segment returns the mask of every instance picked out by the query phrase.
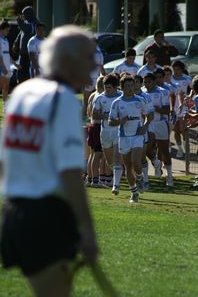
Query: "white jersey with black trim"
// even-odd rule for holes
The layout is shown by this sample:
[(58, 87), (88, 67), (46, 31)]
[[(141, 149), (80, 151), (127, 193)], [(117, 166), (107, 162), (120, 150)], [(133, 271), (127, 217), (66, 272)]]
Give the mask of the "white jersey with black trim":
[(122, 137), (127, 137), (136, 135), (138, 127), (140, 127), (143, 125), (142, 120), (142, 115), (144, 115), (148, 114), (148, 105), (142, 97), (135, 95), (133, 96), (129, 99), (127, 98), (123, 95), (113, 102), (111, 108), (109, 116), (110, 119), (122, 119), (120, 118), (128, 117), (128, 121), (123, 125), (119, 125), (119, 136)]
[(96, 97), (93, 104), (93, 110), (98, 111), (99, 111), (104, 115), (106, 119), (102, 120), (101, 121), (101, 129), (115, 130), (119, 128), (117, 127), (109, 126), (108, 122), (108, 118), (110, 110), (111, 110), (111, 106), (114, 100), (115, 100), (122, 95), (122, 91), (118, 90), (117, 90), (115, 94), (113, 96), (109, 96), (104, 93), (106, 92), (104, 92)]
[(10, 72), (10, 65), (11, 61), (10, 59), (9, 44), (8, 39), (2, 35), (0, 35), (0, 55), (2, 58), (4, 64), (8, 72)]
[[(3, 135), (1, 158), (3, 161), (3, 165), (5, 174), (4, 183), (4, 196), (9, 197), (40, 198), (61, 189), (59, 174), (62, 171), (77, 168), (84, 169), (84, 163), (83, 132), (82, 130), (81, 111), (80, 103), (71, 89), (62, 84), (58, 85), (56, 82), (38, 78), (27, 81), (19, 85), (15, 90), (10, 98), (5, 123)], [(54, 117), (50, 121), (50, 117), (55, 99), (54, 95), (58, 88), (58, 93), (56, 101), (56, 107)]]
[(120, 74), (124, 72), (129, 73), (133, 75), (135, 75), (140, 68), (140, 67), (141, 66), (134, 62), (133, 64), (129, 65), (131, 64), (129, 64), (125, 61), (123, 61), (123, 62), (119, 64), (114, 68), (113, 72), (116, 73)]

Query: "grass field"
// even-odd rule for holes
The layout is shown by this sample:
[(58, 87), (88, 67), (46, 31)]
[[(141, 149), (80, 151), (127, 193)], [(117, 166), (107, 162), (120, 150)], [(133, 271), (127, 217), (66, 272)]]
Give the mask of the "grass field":
[[(128, 185), (123, 180), (121, 194), (116, 197), (112, 196), (110, 190), (102, 189), (89, 189), (90, 204), (95, 221), (100, 251), (100, 263), (110, 279), (120, 293), (120, 296), (147, 297), (198, 297), (198, 192), (191, 190), (192, 182), (190, 178), (182, 177), (175, 180), (175, 190), (171, 192), (167, 192), (161, 180), (151, 179), (152, 191), (142, 194), (139, 205), (129, 205), (128, 201), (129, 197)], [(32, 297), (31, 292), (18, 271), (19, 270), (5, 271), (0, 266), (0, 297)], [(79, 271), (76, 277), (74, 292), (73, 296), (80, 297), (98, 297), (102, 295), (94, 281), (88, 268)]]

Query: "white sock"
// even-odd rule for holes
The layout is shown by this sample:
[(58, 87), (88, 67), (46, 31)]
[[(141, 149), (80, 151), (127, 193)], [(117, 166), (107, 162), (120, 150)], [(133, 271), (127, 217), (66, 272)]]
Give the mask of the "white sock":
[(155, 168), (160, 166), (161, 161), (156, 157), (157, 158), (152, 159), (151, 162), (154, 167)]
[(120, 181), (122, 176), (123, 168), (121, 165), (116, 165), (114, 166), (113, 167), (113, 185), (119, 186), (120, 185)]
[(168, 177), (172, 177), (172, 165), (165, 165), (166, 171), (167, 171), (167, 175)]

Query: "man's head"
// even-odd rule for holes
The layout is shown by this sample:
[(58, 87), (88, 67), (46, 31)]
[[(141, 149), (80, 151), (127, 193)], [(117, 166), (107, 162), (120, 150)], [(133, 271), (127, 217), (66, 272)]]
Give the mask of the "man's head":
[(129, 65), (132, 65), (134, 62), (136, 55), (136, 51), (134, 49), (130, 48), (126, 51), (125, 55), (125, 59)]
[(158, 30), (155, 30), (154, 35), (154, 40), (157, 42), (155, 43), (161, 44), (163, 42), (164, 38), (164, 31), (160, 29), (156, 29)]
[(114, 95), (117, 89), (119, 81), (118, 80), (117, 76), (115, 74), (111, 73), (107, 75), (106, 75), (103, 80), (104, 87), (106, 95), (110, 96)]
[(177, 61), (173, 61), (171, 65), (173, 70), (174, 76), (178, 77), (182, 75), (183, 74), (185, 70), (185, 66), (183, 62), (179, 60), (175, 60)]
[(39, 58), (39, 62), (43, 76), (55, 79), (64, 82), (68, 84), (73, 88), (78, 88), (83, 85), (90, 84), (90, 72), (94, 70), (96, 65), (94, 61), (95, 45), (93, 41), (92, 35), (87, 31), (77, 26), (71, 25), (67, 25), (55, 28), (46, 39), (42, 42), (41, 46), (41, 50)]
[(153, 73), (156, 79), (156, 83), (160, 86), (163, 85), (164, 81), (164, 78), (165, 74), (163, 69), (162, 68), (158, 68), (158, 69), (153, 72), (155, 73)]
[(38, 23), (35, 25), (36, 33), (37, 37), (41, 38), (41, 39), (45, 37), (45, 31), (46, 27), (44, 23)]
[(157, 58), (155, 52), (151, 50), (147, 50), (145, 54), (145, 58), (148, 64), (151, 65), (155, 65), (156, 64), (156, 60)]
[(121, 89), (123, 92), (124, 96), (129, 97), (130, 97), (134, 95), (135, 87), (135, 81), (131, 75), (127, 75), (127, 73), (125, 76), (124, 74), (120, 80), (120, 83)]
[(156, 79), (154, 75), (155, 74), (149, 73), (147, 73), (144, 77), (143, 79), (145, 88), (149, 91), (151, 91), (156, 85)]
[(7, 36), (9, 32), (10, 28), (10, 26), (7, 20), (3, 19), (0, 23), (0, 30), (1, 34), (4, 34), (2, 35)]

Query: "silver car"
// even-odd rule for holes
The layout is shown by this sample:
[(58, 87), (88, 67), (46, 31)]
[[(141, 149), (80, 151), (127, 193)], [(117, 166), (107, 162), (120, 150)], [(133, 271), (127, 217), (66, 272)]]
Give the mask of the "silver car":
[[(182, 31), (178, 32), (168, 32), (164, 34), (165, 38), (169, 43), (174, 45), (178, 50), (179, 51), (179, 55), (175, 57), (172, 57), (171, 60), (181, 60), (186, 66), (187, 71), (188, 71), (191, 76), (195, 76), (198, 72), (198, 31)], [(144, 40), (137, 44), (134, 48), (136, 51), (136, 57), (135, 62), (139, 64), (141, 66), (143, 62), (143, 58), (144, 50), (147, 46), (153, 42), (153, 35), (146, 37)], [(104, 67), (107, 73), (112, 72), (116, 65), (120, 63), (125, 59), (123, 58), (121, 59), (115, 60), (111, 62), (104, 65)]]

